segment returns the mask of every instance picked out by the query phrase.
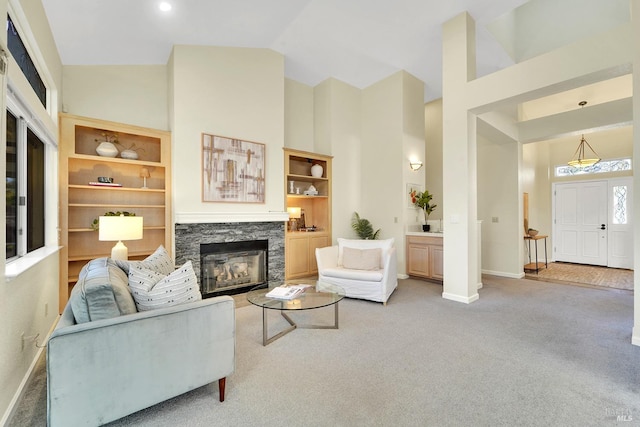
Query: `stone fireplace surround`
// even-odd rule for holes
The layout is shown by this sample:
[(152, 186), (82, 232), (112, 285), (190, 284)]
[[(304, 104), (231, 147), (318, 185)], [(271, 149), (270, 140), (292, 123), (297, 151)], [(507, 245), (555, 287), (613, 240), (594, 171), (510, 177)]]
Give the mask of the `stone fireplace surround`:
[(174, 228), (175, 234), (175, 262), (177, 267), (191, 259), (196, 276), (200, 281), (200, 243), (215, 243), (257, 240), (268, 240), (268, 281), (275, 281), (285, 280), (285, 255), (284, 251), (285, 233), (285, 224), (288, 219), (288, 215), (282, 212), (259, 214), (229, 214), (217, 213), (177, 214)]

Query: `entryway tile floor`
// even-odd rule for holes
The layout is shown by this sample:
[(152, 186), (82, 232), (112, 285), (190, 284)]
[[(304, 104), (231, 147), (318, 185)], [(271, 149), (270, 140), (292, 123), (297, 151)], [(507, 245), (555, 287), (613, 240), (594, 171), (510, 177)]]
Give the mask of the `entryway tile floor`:
[(574, 284), (580, 284), (627, 290), (633, 290), (634, 284), (634, 270), (611, 268), (598, 266), (568, 263), (562, 262), (551, 262), (546, 269), (539, 270), (539, 273), (527, 271), (525, 273), (525, 278), (535, 280), (564, 282)]

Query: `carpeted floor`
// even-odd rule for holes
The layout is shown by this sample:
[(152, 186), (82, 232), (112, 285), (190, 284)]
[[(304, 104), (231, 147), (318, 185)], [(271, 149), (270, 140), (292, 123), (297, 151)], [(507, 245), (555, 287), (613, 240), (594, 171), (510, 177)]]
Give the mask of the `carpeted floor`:
[(547, 269), (541, 269), (538, 273), (529, 271), (524, 272), (527, 279), (557, 282), (564, 282), (574, 284), (583, 284), (629, 290), (633, 290), (634, 286), (634, 270), (610, 268), (597, 266), (578, 264), (559, 262), (550, 262)]
[[(633, 324), (633, 292), (626, 291), (484, 276), (479, 300), (468, 305), (442, 299), (442, 286), (419, 280), (402, 280), (387, 305), (350, 299), (340, 302), (340, 330), (296, 330), (267, 346), (262, 347), (261, 310), (253, 305), (236, 309), (236, 370), (227, 380), (226, 402), (220, 404), (216, 384), (208, 385), (114, 422), (111, 426), (202, 426), (217, 425), (240, 426), (513, 426), (592, 426), (615, 425), (620, 414), (634, 420), (623, 425), (637, 425), (640, 420), (640, 348), (630, 344)], [(46, 388), (27, 392), (35, 395), (33, 402), (11, 426), (45, 426)], [(331, 323), (333, 309), (300, 312), (316, 321)], [(271, 312), (270, 325), (275, 328), (285, 326), (277, 312)]]

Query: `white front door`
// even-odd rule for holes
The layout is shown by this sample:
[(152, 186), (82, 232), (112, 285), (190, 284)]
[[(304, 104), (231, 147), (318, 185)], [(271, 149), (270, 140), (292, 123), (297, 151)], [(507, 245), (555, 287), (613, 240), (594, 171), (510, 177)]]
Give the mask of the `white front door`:
[(609, 196), (608, 201), (609, 207), (608, 236), (608, 267), (633, 269), (633, 219), (632, 178), (628, 177), (615, 179), (609, 180), (608, 190)]
[(559, 261), (606, 266), (608, 253), (607, 244), (608, 235), (607, 228), (607, 208), (608, 204), (607, 189), (607, 181), (591, 181), (587, 182), (576, 182), (555, 184), (554, 198), (555, 211), (554, 260)]

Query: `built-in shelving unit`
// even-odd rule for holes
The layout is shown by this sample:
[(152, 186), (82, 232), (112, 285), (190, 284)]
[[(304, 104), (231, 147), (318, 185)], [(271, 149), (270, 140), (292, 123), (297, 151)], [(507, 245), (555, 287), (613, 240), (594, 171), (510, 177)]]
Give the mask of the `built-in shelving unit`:
[[(171, 137), (169, 132), (90, 118), (61, 114), (59, 146), (60, 226), (59, 242), (62, 247), (60, 260), (60, 286), (59, 309), (63, 309), (81, 268), (91, 259), (109, 255), (114, 242), (98, 241), (98, 234), (91, 226), (93, 220), (110, 211), (128, 211), (144, 218), (144, 236), (142, 240), (125, 242), (129, 250), (129, 259), (141, 259), (152, 253), (161, 244), (171, 252), (171, 158), (170, 153)], [(133, 149), (139, 154), (137, 159), (99, 156), (96, 151), (98, 144), (105, 139), (105, 135), (117, 135), (119, 149)], [(89, 185), (103, 176), (111, 178), (122, 187), (110, 187)], [(141, 175), (143, 168), (151, 175), (146, 179), (147, 188), (143, 188), (143, 179)]]
[[(331, 224), (331, 163), (332, 157), (298, 150), (285, 149), (285, 178), (286, 208), (300, 208), (304, 216), (297, 221), (297, 230), (291, 230), (288, 225), (285, 237), (285, 274), (287, 279), (305, 277), (317, 274), (317, 266), (315, 256), (315, 248), (332, 245)], [(315, 165), (322, 167), (322, 176), (312, 176), (311, 169)], [(304, 193), (309, 190), (312, 185), (318, 194), (309, 195)]]

